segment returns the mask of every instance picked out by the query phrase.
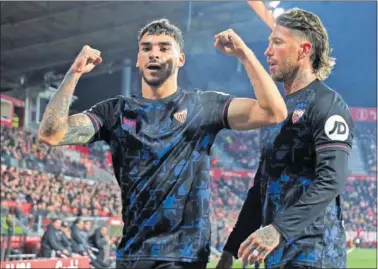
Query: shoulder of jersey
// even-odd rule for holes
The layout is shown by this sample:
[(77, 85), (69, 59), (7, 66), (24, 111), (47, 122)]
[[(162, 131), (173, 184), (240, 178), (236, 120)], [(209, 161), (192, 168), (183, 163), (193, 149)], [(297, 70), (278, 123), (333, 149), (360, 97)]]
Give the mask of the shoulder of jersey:
[(351, 126), (349, 126), (351, 120), (345, 112), (349, 109), (347, 105), (344, 100), (340, 94), (323, 83), (322, 84), (323, 86), (318, 88), (317, 97), (318, 104), (325, 109), (331, 109), (331, 107), (335, 105), (339, 107), (334, 114), (328, 115), (325, 121), (324, 128), (325, 133), (331, 141), (345, 141), (349, 138), (350, 130)]
[(124, 96), (120, 95), (116, 95), (116, 96), (103, 100), (102, 102), (111, 101), (118, 101), (124, 99)]
[(208, 90), (204, 90), (196, 88), (195, 88), (193, 92), (197, 93), (198, 94), (205, 94), (203, 95), (212, 94), (217, 94), (226, 96), (230, 94), (229, 93), (221, 92), (222, 91)]
[(315, 88), (314, 87), (316, 98), (315, 96), (315, 101), (321, 103), (319, 104), (323, 107), (327, 106), (327, 104), (329, 104), (339, 100), (343, 102), (345, 102), (344, 101), (340, 94), (334, 90), (324, 83), (323, 82), (319, 82)]

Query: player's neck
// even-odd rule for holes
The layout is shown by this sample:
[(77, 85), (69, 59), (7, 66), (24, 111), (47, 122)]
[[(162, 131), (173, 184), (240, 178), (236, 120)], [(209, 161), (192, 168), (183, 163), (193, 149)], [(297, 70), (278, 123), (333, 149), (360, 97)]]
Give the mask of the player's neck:
[(173, 77), (169, 79), (168, 79), (161, 85), (157, 87), (153, 87), (149, 85), (143, 80), (142, 81), (142, 94), (143, 98), (148, 99), (156, 100), (165, 98), (175, 93), (178, 89), (177, 78), (173, 79)]
[(314, 73), (311, 69), (307, 69), (303, 70), (299, 70), (295, 77), (289, 81), (284, 82), (284, 88), (287, 95), (291, 94), (306, 87), (316, 79), (316, 75)]

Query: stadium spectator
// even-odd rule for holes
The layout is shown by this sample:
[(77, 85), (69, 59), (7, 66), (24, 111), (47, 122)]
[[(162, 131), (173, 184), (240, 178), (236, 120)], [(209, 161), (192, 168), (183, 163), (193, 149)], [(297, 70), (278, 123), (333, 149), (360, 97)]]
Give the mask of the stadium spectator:
[(82, 219), (78, 218), (74, 221), (74, 222), (71, 228), (72, 244), (72, 249), (74, 252), (79, 254), (83, 256), (87, 256), (89, 255), (89, 251), (88, 240), (86, 236), (86, 232), (84, 230), (84, 223)]
[(88, 220), (86, 220), (85, 222), (84, 220), (84, 224), (83, 235), (84, 233), (87, 239), (87, 241), (90, 236), (92, 229), (92, 221)]
[(106, 249), (107, 248), (109, 248), (110, 240), (108, 236), (108, 228), (104, 226), (97, 228), (94, 232), (89, 238), (89, 243), (92, 247), (94, 249), (93, 254), (94, 252), (95, 259), (92, 259), (92, 264), (97, 268), (106, 268), (110, 266), (110, 264), (109, 260), (105, 257)]
[[(67, 257), (71, 256), (71, 254), (69, 250), (63, 245), (62, 240), (62, 234), (60, 230), (61, 226), (61, 220), (59, 219), (54, 219), (50, 225), (48, 227), (42, 238), (40, 254), (39, 256), (48, 258), (56, 256), (59, 257)], [(55, 251), (55, 256), (54, 254)]]
[(62, 224), (60, 230), (62, 234), (60, 235), (62, 236), (61, 241), (63, 246), (69, 251), (71, 257), (72, 253), (73, 255), (72, 246), (72, 240), (70, 228), (67, 222), (62, 222)]

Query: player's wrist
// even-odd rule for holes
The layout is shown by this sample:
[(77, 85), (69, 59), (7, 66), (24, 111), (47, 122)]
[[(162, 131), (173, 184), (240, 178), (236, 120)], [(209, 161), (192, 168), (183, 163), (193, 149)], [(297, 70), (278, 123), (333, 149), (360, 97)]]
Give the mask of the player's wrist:
[(254, 57), (254, 52), (249, 48), (245, 45), (237, 52), (236, 56), (242, 63), (243, 64), (244, 64), (252, 58)]
[(67, 72), (66, 76), (69, 76), (76, 80), (80, 79), (83, 74), (83, 72), (78, 72), (74, 65), (71, 65), (71, 66)]
[(282, 242), (280, 241), (284, 238), (283, 237), (280, 231), (275, 224), (271, 224), (268, 226), (270, 226), (276, 238), (278, 238), (279, 242)]

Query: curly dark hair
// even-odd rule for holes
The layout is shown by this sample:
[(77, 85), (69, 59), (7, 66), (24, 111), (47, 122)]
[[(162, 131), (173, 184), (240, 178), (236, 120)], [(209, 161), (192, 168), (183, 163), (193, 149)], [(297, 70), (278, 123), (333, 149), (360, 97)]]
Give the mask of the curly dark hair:
[(184, 47), (184, 43), (181, 30), (176, 26), (171, 23), (168, 19), (162, 18), (163, 19), (155, 20), (153, 21), (144, 26), (139, 32), (138, 38), (138, 42), (140, 41), (143, 36), (147, 33), (149, 35), (158, 35), (163, 34), (168, 35), (173, 37), (178, 44), (181, 51), (183, 51)]

